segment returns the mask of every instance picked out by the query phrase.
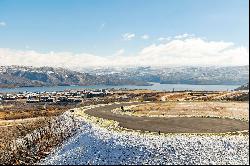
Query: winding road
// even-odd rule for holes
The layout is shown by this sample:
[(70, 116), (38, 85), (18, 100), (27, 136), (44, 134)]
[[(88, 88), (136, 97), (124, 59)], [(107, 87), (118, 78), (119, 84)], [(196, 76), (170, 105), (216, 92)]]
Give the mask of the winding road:
[[(89, 115), (101, 118), (112, 120), (119, 122), (119, 126), (130, 129), (146, 131), (154, 132), (173, 133), (220, 133), (231, 132), (236, 131), (249, 130), (249, 123), (238, 120), (232, 119), (212, 118), (190, 117), (173, 117), (169, 118), (159, 117), (139, 117), (112, 113), (111, 110), (118, 108), (122, 106), (126, 106), (142, 104), (146, 102), (134, 102), (132, 103), (125, 103), (108, 105), (94, 108), (84, 111)], [(146, 103), (152, 103), (151, 101)]]

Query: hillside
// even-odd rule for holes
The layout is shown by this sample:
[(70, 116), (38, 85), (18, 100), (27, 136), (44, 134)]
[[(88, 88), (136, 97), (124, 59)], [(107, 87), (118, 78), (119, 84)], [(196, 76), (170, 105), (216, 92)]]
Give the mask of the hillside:
[(114, 68), (88, 69), (84, 70), (90, 73), (100, 75), (109, 75), (134, 80), (150, 82), (157, 82), (163, 84), (202, 84), (207, 85), (205, 84), (236, 85), (240, 85), (244, 84), (249, 81), (249, 66), (242, 66), (222, 67), (218, 67), (214, 66), (212, 67), (154, 67), (156, 68), (150, 67), (142, 67), (120, 68)]
[(249, 83), (247, 83), (235, 89), (236, 90), (249, 90)]
[(136, 81), (125, 78), (120, 79), (113, 76), (98, 76), (98, 75), (79, 72), (68, 70), (62, 68), (42, 67), (34, 67), (14, 66), (0, 66), (0, 87), (14, 87), (37, 86), (51, 86), (74, 85), (99, 85), (103, 84), (108, 85), (149, 85), (148, 83), (141, 81)]

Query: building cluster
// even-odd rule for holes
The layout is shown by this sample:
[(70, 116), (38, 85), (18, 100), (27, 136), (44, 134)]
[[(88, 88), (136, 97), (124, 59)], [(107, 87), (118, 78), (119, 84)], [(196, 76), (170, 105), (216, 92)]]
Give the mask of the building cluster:
[(25, 101), (28, 103), (38, 103), (42, 102), (55, 103), (79, 103), (88, 98), (95, 98), (107, 96), (110, 92), (104, 89), (99, 89), (95, 90), (70, 90), (66, 91), (48, 92), (28, 92), (14, 93), (10, 93), (0, 94), (0, 101), (13, 101), (18, 100)]

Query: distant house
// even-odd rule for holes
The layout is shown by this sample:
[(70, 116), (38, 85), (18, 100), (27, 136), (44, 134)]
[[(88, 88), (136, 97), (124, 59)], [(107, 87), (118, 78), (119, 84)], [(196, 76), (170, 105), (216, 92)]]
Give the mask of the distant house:
[(105, 95), (106, 94), (101, 91), (93, 91), (88, 93), (87, 94), (87, 98), (98, 97), (104, 97)]
[(16, 96), (15, 96), (11, 94), (7, 94), (2, 96), (2, 100), (16, 100)]
[(52, 98), (49, 96), (41, 96), (40, 98), (40, 102), (54, 102), (54, 98)]
[(74, 102), (79, 103), (77, 102), (82, 102), (82, 100), (78, 98), (76, 98), (75, 97)]
[(41, 102), (37, 99), (29, 99), (25, 102), (28, 103), (38, 103)]
[(68, 102), (68, 98), (65, 96), (60, 96), (57, 100), (56, 102), (58, 103), (63, 102)]
[(68, 98), (68, 102), (73, 103), (82, 102), (82, 100), (78, 98)]

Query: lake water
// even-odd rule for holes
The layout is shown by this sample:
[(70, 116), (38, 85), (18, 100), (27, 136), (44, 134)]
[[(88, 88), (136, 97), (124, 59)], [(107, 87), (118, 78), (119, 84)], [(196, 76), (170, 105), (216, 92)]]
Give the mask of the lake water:
[(221, 91), (232, 90), (240, 86), (241, 85), (200, 85), (180, 84), (165, 84), (153, 83), (153, 85), (151, 86), (135, 86), (131, 85), (117, 86), (105, 85), (85, 86), (64, 86), (44, 87), (30, 87), (10, 88), (0, 88), (0, 92), (6, 93), (7, 92), (22, 92), (26, 91), (33, 92), (39, 92), (48, 91), (46, 92), (53, 91), (62, 91), (70, 89), (113, 89), (111, 88), (118, 89), (124, 88), (131, 89), (147, 89), (154, 90), (171, 91), (174, 89), (175, 91), (188, 90), (196, 90), (215, 91)]

